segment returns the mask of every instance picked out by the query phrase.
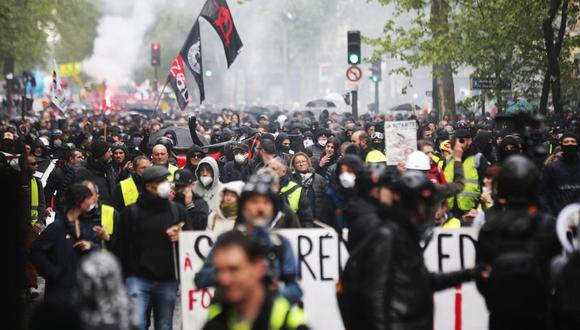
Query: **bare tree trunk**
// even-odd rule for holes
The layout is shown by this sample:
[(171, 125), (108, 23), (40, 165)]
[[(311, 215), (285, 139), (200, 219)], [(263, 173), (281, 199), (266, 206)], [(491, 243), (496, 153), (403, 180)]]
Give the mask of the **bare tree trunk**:
[[(547, 57), (549, 77), (552, 95), (552, 102), (556, 113), (563, 113), (563, 107), (561, 97), (561, 81), (560, 58), (561, 50), (565, 33), (567, 18), (569, 0), (550, 0), (549, 16), (543, 22), (543, 28)], [(557, 39), (554, 41), (554, 32), (553, 23), (560, 8), (561, 6), (560, 23)]]
[[(438, 104), (434, 104), (439, 110), (440, 117), (447, 115), (455, 115), (456, 111), (455, 95), (454, 90), (453, 72), (451, 64), (449, 62), (445, 63), (437, 63), (433, 65), (433, 72), (436, 82), (438, 100)], [(447, 0), (432, 0), (431, 7), (431, 13), (430, 22), (433, 35), (433, 40), (449, 32), (448, 18), (450, 10), (451, 10)]]
[(551, 75), (549, 69), (545, 73), (542, 87), (542, 91), (540, 101), (540, 108), (539, 110), (542, 115), (546, 115), (547, 113), (547, 105), (551, 87), (550, 81)]

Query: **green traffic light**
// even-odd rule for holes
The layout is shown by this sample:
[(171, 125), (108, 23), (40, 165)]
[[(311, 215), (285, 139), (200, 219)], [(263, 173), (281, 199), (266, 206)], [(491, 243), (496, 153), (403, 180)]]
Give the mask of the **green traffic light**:
[(377, 83), (379, 80), (377, 76), (371, 76), (370, 79), (375, 83)]
[(205, 76), (207, 77), (211, 77), (213, 73), (212, 72), (211, 70), (205, 70)]
[(350, 64), (358, 64), (359, 62), (359, 55), (357, 54), (350, 54), (349, 57)]

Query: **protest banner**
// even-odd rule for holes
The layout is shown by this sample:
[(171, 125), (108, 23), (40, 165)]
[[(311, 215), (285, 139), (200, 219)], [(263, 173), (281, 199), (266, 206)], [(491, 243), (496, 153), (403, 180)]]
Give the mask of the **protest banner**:
[[(323, 229), (290, 229), (277, 231), (291, 243), (298, 266), (301, 286), (303, 291), (304, 311), (310, 326), (313, 330), (344, 329), (336, 298), (335, 285), (348, 258), (344, 243), (333, 230)], [(203, 266), (203, 260), (208, 254), (217, 237), (214, 233), (208, 232), (191, 231), (182, 233), (179, 239), (181, 284), (181, 298), (183, 329), (201, 330), (207, 319), (207, 310), (213, 296), (213, 289), (196, 289), (194, 282), (195, 273)], [(435, 330), (487, 329), (487, 313), (483, 300), (472, 283), (457, 289), (451, 289), (435, 294)], [(453, 230), (437, 229), (425, 251), (426, 266), (432, 271), (449, 271), (472, 266), (475, 259), (474, 244), (477, 232), (469, 229)]]
[(410, 153), (417, 150), (417, 125), (415, 121), (386, 121), (384, 129), (385, 143), (385, 154), (387, 158), (387, 165), (396, 165), (400, 161), (404, 161)]

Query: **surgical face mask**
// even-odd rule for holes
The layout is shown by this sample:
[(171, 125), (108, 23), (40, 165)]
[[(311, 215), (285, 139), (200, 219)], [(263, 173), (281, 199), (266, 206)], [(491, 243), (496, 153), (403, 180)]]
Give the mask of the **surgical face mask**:
[(483, 193), (488, 195), (491, 196), (491, 193), (492, 191), (490, 187), (483, 186), (485, 187), (482, 187), (482, 191)]
[(235, 162), (238, 163), (244, 163), (246, 159), (245, 155), (241, 154), (236, 154), (234, 157)]
[(314, 142), (310, 139), (305, 139), (303, 143), (305, 148), (312, 147), (310, 146), (314, 145)]
[(89, 212), (93, 210), (97, 207), (97, 204), (93, 203), (89, 206)]
[(318, 142), (321, 146), (325, 147), (327, 142), (327, 139), (319, 139)]
[(157, 193), (159, 197), (165, 199), (169, 198), (169, 196), (171, 189), (171, 184), (168, 182), (170, 181), (164, 181), (157, 186)]
[(54, 140), (53, 143), (54, 147), (61, 147), (63, 143), (62, 144), (62, 140), (58, 139), (56, 140)]
[(340, 183), (345, 189), (350, 189), (354, 188), (356, 181), (356, 175), (352, 173), (345, 172), (341, 174), (340, 173), (339, 178)]
[(212, 178), (208, 176), (204, 176), (200, 177), (200, 181), (204, 187), (208, 187), (213, 181), (213, 178)]

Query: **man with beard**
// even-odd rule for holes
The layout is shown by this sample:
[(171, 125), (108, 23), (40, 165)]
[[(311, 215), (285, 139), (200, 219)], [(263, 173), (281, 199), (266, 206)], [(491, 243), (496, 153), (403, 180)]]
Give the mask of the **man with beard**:
[(112, 157), (112, 152), (108, 143), (101, 140), (93, 140), (87, 153), (88, 157), (76, 171), (75, 175), (74, 182), (81, 182), (86, 180), (94, 182), (97, 186), (103, 203), (108, 204), (112, 204), (112, 197), (116, 182), (114, 173), (110, 165)]
[(112, 167), (116, 178), (116, 182), (126, 179), (129, 175), (129, 169), (132, 164), (129, 160), (129, 153), (127, 147), (123, 144), (115, 144), (112, 148), (113, 157), (112, 160)]
[(578, 202), (580, 195), (580, 160), (578, 156), (578, 136), (572, 132), (566, 132), (561, 136), (560, 143), (563, 154), (561, 158), (545, 166), (542, 173), (542, 181), (540, 189), (540, 195), (543, 200), (545, 206), (553, 216), (557, 216), (562, 209), (569, 204)]

